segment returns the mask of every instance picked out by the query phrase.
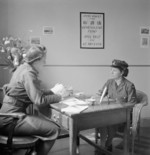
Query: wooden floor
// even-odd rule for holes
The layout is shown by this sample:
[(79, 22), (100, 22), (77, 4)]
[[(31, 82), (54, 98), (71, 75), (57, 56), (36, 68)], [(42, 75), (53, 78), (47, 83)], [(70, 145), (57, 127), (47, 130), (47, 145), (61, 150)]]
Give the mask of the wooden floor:
[[(150, 155), (150, 127), (144, 127), (146, 128), (141, 128), (140, 139), (140, 141), (139, 142), (136, 138), (135, 143), (135, 154), (133, 155)], [(69, 138), (65, 138), (63, 139), (57, 140), (50, 153), (48, 154), (51, 155), (69, 155)], [(78, 154), (83, 155), (101, 155), (97, 153), (94, 147), (86, 143), (85, 141), (81, 140), (80, 149), (80, 153)], [(122, 155), (122, 150), (117, 148), (116, 149), (116, 144), (117, 146), (119, 142), (120, 144), (121, 139), (117, 138), (116, 137), (113, 141), (113, 155)], [(94, 140), (94, 130), (89, 130), (85, 131), (86, 136), (92, 140)]]
[(139, 142), (138, 143), (138, 139), (136, 139), (135, 144), (135, 153), (139, 155), (150, 155), (150, 127), (144, 127), (146, 128), (142, 128), (141, 131)]

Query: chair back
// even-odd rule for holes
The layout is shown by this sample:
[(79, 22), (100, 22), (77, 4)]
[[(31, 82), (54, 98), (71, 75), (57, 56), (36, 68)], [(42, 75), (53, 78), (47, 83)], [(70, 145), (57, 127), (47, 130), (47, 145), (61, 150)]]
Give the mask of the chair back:
[(135, 136), (137, 135), (139, 140), (140, 136), (140, 123), (141, 115), (141, 111), (144, 106), (148, 105), (148, 99), (147, 94), (139, 90), (136, 91), (137, 98), (137, 102), (133, 108), (132, 123), (132, 131), (131, 129), (132, 133), (132, 138), (131, 149), (132, 147), (131, 151), (131, 155), (134, 155), (134, 146)]
[(141, 111), (144, 106), (148, 105), (148, 99), (147, 94), (142, 91), (138, 90), (137, 89), (136, 95), (137, 93), (137, 102), (134, 107), (133, 110), (133, 114), (132, 119), (133, 117), (132, 122), (132, 131), (135, 135), (136, 133), (136, 131), (139, 124), (140, 127), (140, 121)]
[(148, 105), (148, 99), (147, 94), (146, 94), (142, 91), (138, 90), (136, 91), (137, 97), (137, 103), (140, 104), (144, 105), (144, 106)]

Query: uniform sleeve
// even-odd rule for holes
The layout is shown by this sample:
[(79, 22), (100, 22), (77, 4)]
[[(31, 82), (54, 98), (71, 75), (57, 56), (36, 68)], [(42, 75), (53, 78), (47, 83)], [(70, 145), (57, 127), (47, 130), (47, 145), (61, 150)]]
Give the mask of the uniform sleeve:
[(43, 90), (44, 95), (53, 95), (54, 93), (50, 90)]
[(129, 87), (128, 88), (128, 102), (132, 103), (136, 103), (137, 102), (136, 91), (134, 84), (133, 84)]
[[(53, 94), (50, 92), (44, 93), (40, 88), (39, 80), (37, 79), (37, 75), (31, 72), (28, 72), (23, 78), (24, 86), (28, 96), (33, 103), (39, 106), (40, 106), (53, 103), (58, 102), (61, 100), (61, 96)], [(51, 93), (49, 96), (48, 93)]]

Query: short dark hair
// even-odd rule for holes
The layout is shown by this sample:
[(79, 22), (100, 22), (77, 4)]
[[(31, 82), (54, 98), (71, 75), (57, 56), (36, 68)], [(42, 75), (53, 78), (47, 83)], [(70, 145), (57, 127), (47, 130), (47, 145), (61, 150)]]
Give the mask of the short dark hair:
[(127, 77), (129, 72), (128, 65), (125, 61), (114, 59), (112, 62), (111, 68), (112, 67), (118, 68), (122, 73), (123, 71), (123, 75), (121, 76)]

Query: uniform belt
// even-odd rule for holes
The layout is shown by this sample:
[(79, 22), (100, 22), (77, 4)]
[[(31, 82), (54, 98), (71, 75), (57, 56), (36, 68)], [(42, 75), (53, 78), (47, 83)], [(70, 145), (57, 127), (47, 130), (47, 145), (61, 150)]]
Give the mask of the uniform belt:
[(20, 101), (19, 101), (14, 97), (10, 97), (12, 96), (5, 95), (3, 102), (4, 103), (5, 103), (18, 107), (23, 107), (24, 105), (24, 103)]

